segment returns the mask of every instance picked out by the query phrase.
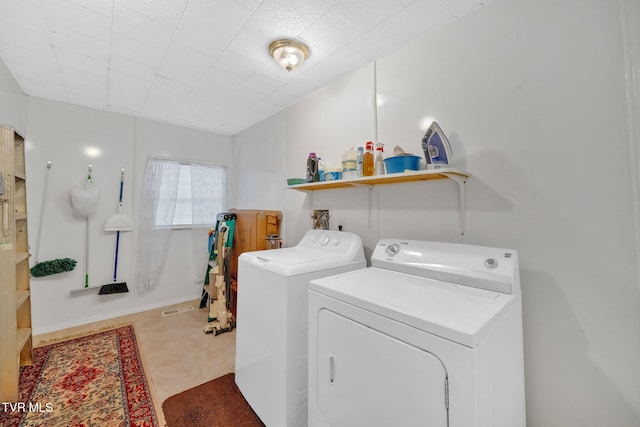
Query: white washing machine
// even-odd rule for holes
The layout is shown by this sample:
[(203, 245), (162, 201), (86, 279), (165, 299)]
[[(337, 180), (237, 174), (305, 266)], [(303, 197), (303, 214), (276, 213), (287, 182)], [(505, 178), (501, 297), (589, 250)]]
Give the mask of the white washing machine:
[(308, 352), (308, 286), (310, 280), (366, 267), (361, 237), (353, 233), (324, 230), (309, 230), (296, 247), (243, 253), (239, 258), (235, 381), (247, 401), (263, 422), (269, 427), (301, 427), (307, 424)]
[(525, 427), (525, 417), (522, 314), (517, 251), (468, 245), (387, 239), (379, 241), (372, 255), (372, 267), (311, 281), (309, 295), (309, 427), (427, 426), (432, 427)]

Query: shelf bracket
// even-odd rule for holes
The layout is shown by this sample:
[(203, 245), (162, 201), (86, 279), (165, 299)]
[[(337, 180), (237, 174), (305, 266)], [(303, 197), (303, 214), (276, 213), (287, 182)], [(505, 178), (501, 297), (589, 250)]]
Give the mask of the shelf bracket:
[(466, 206), (466, 184), (468, 177), (464, 177), (456, 174), (446, 173), (446, 172), (441, 174), (457, 183), (458, 187), (459, 200), (460, 216), (460, 234), (461, 232), (460, 242), (464, 241), (465, 233)]

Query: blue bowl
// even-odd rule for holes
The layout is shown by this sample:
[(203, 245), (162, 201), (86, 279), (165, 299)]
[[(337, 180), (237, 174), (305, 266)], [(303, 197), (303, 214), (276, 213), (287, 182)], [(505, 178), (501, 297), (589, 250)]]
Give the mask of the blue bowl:
[(417, 156), (411, 155), (405, 155), (399, 156), (391, 157), (384, 159), (386, 172), (388, 174), (397, 173), (401, 173), (407, 170), (419, 170), (419, 163), (421, 158)]

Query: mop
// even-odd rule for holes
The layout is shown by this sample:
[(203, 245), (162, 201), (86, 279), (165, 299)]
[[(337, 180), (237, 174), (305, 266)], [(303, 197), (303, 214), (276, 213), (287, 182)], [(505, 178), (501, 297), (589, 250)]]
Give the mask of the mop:
[(124, 169), (121, 169), (119, 196), (119, 200), (116, 214), (109, 218), (105, 224), (105, 231), (116, 231), (116, 241), (114, 267), (113, 279), (113, 283), (104, 285), (100, 288), (99, 295), (129, 292), (126, 282), (117, 282), (117, 276), (118, 258), (120, 234), (121, 231), (132, 231), (132, 220), (123, 214), (123, 198), (124, 176)]
[(41, 262), (39, 260), (43, 230), (43, 224), (45, 217), (45, 211), (48, 182), (48, 175), (52, 165), (52, 161), (47, 161), (42, 199), (38, 235), (36, 246), (35, 263), (30, 272), (33, 277), (41, 277), (64, 272), (72, 271), (75, 267), (77, 263), (75, 260), (68, 258), (57, 259)]

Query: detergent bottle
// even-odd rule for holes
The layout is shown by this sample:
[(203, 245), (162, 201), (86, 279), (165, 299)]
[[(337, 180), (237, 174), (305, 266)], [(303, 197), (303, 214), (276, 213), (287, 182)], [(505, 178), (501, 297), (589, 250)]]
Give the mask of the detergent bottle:
[(320, 178), (319, 177), (318, 163), (318, 159), (315, 152), (311, 152), (307, 159), (306, 182), (319, 182)]

